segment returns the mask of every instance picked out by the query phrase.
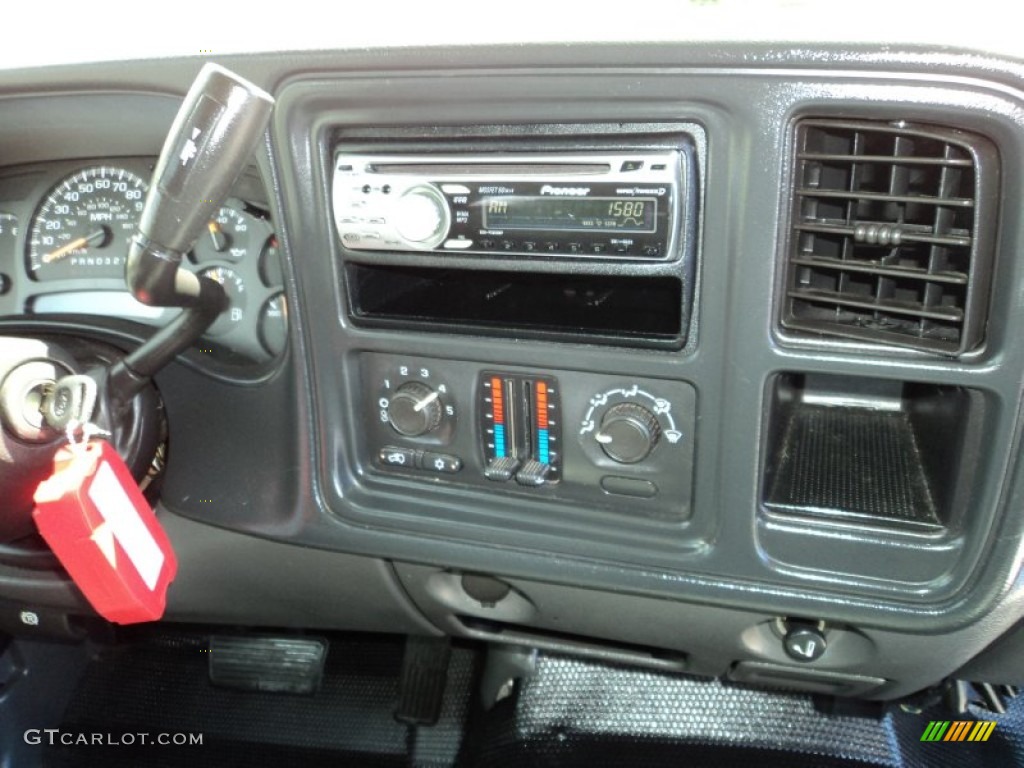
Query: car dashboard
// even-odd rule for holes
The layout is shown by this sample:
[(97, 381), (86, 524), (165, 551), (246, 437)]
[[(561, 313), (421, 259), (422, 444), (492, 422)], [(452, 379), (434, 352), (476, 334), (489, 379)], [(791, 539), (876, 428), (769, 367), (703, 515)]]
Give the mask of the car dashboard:
[[(264, 143), (186, 263), (223, 283), (232, 305), (203, 338), (156, 378), (167, 430), (160, 455), (158, 512), (180, 558), (166, 621), (446, 635), (762, 685), (873, 699), (900, 699), (951, 677), (1020, 683), (1022, 482), (1018, 461), (1024, 355), (1014, 330), (1023, 322), (1019, 156), (1024, 152), (1024, 69), (1008, 60), (923, 48), (802, 48), (657, 43), (258, 54), (217, 58), (275, 95), (277, 103)], [(95, 338), (127, 352), (171, 316), (135, 302), (124, 288), (119, 247), (182, 95), (203, 60), (192, 57), (132, 64), (12, 71), (0, 76), (0, 334)], [(89, 609), (62, 572), (28, 536), (0, 546), (0, 621), (15, 630), (26, 607), (47, 618), (39, 631), (72, 632)]]

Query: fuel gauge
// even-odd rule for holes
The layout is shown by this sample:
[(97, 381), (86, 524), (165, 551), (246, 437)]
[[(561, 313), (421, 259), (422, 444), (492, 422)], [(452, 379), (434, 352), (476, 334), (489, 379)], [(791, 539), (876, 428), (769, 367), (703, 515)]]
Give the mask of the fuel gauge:
[(223, 286), (229, 300), (229, 307), (214, 323), (206, 333), (210, 336), (216, 336), (225, 334), (241, 324), (244, 319), (247, 300), (246, 290), (244, 282), (238, 273), (228, 267), (214, 267), (199, 273), (203, 276), (211, 278)]

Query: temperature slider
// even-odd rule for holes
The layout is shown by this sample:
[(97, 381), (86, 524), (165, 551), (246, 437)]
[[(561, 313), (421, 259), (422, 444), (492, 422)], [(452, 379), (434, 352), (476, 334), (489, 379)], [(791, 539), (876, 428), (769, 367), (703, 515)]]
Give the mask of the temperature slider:
[(561, 460), (559, 426), (560, 418), (557, 384), (552, 377), (491, 373), (483, 373), (480, 380), (481, 432), (485, 457), (485, 477), (502, 483), (513, 478), (522, 485), (537, 486), (557, 481), (561, 473)]

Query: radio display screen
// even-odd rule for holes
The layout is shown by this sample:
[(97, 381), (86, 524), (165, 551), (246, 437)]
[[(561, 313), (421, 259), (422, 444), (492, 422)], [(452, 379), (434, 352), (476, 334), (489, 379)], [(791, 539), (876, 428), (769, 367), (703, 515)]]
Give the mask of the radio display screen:
[(652, 233), (656, 231), (657, 198), (611, 198), (607, 197), (569, 198), (500, 196), (482, 198), (484, 228), (488, 229), (613, 232), (630, 233)]

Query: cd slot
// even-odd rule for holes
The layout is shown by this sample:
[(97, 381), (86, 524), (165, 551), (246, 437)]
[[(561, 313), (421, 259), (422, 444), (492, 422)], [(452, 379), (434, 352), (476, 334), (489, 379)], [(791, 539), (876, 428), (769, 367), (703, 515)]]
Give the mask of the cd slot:
[(357, 325), (462, 332), (501, 336), (528, 337), (678, 349), (684, 340), (682, 282), (675, 276), (588, 275), (349, 264), (346, 271), (352, 316)]
[(508, 176), (542, 176), (589, 175), (606, 174), (611, 171), (611, 165), (607, 163), (483, 163), (462, 162), (458, 163), (375, 163), (368, 165), (367, 170), (372, 173), (415, 175), (438, 177), (495, 175)]

